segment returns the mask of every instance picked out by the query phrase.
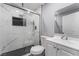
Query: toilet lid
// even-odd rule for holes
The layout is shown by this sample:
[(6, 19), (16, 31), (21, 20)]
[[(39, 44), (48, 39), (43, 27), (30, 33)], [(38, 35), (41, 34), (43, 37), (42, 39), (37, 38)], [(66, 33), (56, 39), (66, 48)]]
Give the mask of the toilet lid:
[(31, 54), (40, 54), (44, 51), (44, 47), (43, 47), (39, 45), (35, 46), (33, 46), (30, 51)]

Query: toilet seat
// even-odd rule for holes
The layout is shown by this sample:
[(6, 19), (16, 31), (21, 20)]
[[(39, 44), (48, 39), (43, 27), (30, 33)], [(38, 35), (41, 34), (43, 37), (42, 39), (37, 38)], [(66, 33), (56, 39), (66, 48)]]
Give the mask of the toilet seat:
[(33, 46), (30, 51), (30, 53), (36, 55), (40, 54), (44, 51), (44, 47), (43, 47), (39, 45), (35, 45), (37, 46)]

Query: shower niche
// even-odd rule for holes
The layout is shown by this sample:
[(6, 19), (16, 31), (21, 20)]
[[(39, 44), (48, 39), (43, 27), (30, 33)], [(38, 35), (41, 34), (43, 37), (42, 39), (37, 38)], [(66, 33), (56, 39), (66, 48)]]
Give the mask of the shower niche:
[(12, 25), (15, 26), (26, 26), (26, 19), (19, 17), (12, 17)]
[(70, 36), (75, 36), (79, 37), (79, 3), (76, 3), (72, 4), (68, 6), (56, 11), (55, 16), (54, 29), (55, 34), (66, 34)]

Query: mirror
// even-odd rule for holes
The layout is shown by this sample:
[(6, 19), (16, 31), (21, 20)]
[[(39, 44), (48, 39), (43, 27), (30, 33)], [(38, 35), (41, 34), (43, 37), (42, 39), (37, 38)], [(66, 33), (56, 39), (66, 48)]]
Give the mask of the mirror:
[(57, 11), (56, 12), (55, 16), (56, 18), (55, 23), (54, 26), (55, 24), (54, 28), (54, 32), (57, 34), (66, 34), (70, 36), (75, 36), (79, 37), (79, 3), (75, 3), (71, 5), (63, 8)]
[(62, 21), (62, 29), (64, 33), (70, 36), (79, 36), (79, 12), (76, 12), (65, 16), (63, 16)]

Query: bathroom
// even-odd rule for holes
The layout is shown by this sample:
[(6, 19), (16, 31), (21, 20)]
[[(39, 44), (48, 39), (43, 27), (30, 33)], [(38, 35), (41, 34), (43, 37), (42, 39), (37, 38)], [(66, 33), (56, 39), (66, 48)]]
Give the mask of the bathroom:
[(79, 20), (78, 14), (79, 16), (79, 3), (0, 3), (0, 56), (79, 56), (79, 45), (78, 41), (79, 37), (79, 22), (78, 18)]

